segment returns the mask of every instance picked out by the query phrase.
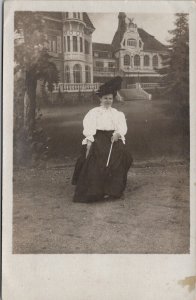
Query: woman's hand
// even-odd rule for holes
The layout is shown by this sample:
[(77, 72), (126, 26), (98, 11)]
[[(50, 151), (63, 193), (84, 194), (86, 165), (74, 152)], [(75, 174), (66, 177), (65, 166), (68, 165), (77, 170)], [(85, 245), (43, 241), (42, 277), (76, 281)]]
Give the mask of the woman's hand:
[(111, 139), (112, 144), (113, 142), (117, 142), (118, 140), (121, 136), (119, 133), (114, 133)]
[(92, 142), (89, 140), (87, 140), (86, 154), (86, 159), (88, 155), (91, 147), (92, 146)]

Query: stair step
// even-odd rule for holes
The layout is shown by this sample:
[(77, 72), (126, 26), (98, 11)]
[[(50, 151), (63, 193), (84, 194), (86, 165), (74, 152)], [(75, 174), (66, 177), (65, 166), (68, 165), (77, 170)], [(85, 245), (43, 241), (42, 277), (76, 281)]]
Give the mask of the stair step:
[(120, 92), (121, 96), (123, 97), (125, 101), (128, 100), (126, 101), (137, 100), (148, 100), (149, 98), (148, 99), (148, 94), (146, 94), (146, 92), (140, 89), (141, 90), (135, 89), (122, 89)]

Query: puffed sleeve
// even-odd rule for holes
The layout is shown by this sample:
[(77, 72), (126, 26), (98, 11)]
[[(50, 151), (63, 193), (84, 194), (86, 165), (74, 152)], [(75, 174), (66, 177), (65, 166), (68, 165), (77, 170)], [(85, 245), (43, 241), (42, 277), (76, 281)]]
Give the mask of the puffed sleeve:
[(85, 137), (85, 138), (82, 142), (83, 145), (87, 143), (87, 140), (94, 142), (94, 136), (96, 133), (96, 111), (93, 109), (86, 114), (83, 120), (83, 134)]
[(119, 133), (123, 142), (124, 144), (125, 142), (125, 136), (127, 132), (127, 125), (124, 113), (122, 112), (118, 112), (117, 125), (117, 127), (114, 133)]

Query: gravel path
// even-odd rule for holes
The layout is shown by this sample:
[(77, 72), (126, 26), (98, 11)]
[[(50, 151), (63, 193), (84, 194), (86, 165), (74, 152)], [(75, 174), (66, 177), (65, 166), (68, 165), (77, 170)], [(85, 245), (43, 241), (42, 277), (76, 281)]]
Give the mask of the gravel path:
[(165, 166), (133, 166), (129, 172), (127, 188), (122, 200), (99, 202), (87, 204), (71, 202), (74, 189), (70, 182), (73, 170), (72, 166), (41, 169), (25, 169), (15, 170), (14, 175), (13, 234), (13, 253), (29, 253), (136, 253), (189, 253), (189, 168), (184, 164), (172, 164)]

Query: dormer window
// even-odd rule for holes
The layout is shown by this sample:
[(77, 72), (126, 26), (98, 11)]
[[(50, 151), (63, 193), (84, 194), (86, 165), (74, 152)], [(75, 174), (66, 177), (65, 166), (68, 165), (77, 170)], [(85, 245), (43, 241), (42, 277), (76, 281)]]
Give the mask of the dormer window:
[(127, 46), (132, 47), (136, 47), (137, 45), (137, 41), (134, 39), (128, 39), (127, 42)]

